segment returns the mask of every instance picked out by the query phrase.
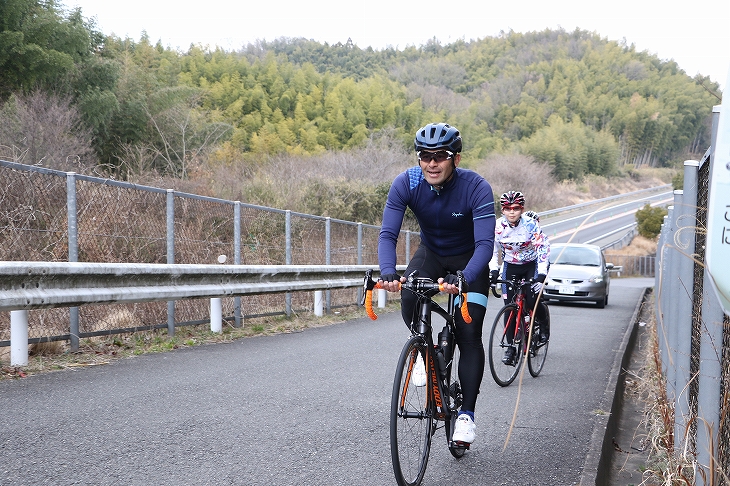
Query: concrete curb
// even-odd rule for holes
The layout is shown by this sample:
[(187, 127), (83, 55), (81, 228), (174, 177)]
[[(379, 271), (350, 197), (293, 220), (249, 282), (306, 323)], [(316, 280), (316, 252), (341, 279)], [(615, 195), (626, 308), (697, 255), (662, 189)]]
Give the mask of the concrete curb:
[(615, 357), (606, 389), (599, 408), (608, 413), (597, 417), (583, 469), (580, 481), (580, 486), (608, 486), (608, 479), (610, 471), (613, 448), (612, 440), (616, 433), (621, 410), (623, 405), (623, 397), (625, 385), (623, 378), (623, 370), (627, 368), (633, 351), (635, 347), (640, 313), (643, 305), (652, 291), (652, 287), (646, 287), (637, 304), (633, 315)]

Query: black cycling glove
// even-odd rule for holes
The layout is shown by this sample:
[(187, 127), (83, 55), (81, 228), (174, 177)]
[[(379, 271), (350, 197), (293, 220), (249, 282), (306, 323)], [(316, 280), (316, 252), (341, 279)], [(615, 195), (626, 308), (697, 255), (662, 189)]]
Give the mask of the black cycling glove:
[(495, 285), (499, 277), (499, 270), (492, 270), (490, 273), (490, 285)]
[(544, 274), (538, 274), (536, 278), (535, 279), (536, 282), (540, 282), (542, 283), (545, 281), (546, 277), (546, 275)]
[[(448, 283), (452, 285), (457, 286), (459, 285), (459, 280), (457, 275), (451, 274), (447, 274), (444, 278), (444, 283)], [(462, 293), (468, 292), (468, 284), (465, 279), (462, 281), (462, 285), (461, 289)]]
[(397, 281), (395, 282), (400, 282), (400, 280), (401, 276), (396, 273), (392, 273), (394, 274), (381, 274), (380, 279), (381, 280), (385, 282), (392, 282)]

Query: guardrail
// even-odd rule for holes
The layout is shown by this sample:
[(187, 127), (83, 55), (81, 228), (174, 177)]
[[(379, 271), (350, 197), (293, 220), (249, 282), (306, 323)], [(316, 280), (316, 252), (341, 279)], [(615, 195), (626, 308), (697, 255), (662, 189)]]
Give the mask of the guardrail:
[(548, 217), (564, 213), (587, 208), (596, 205), (600, 205), (609, 202), (648, 192), (663, 192), (671, 193), (672, 189), (672, 184), (665, 184), (667, 185), (658, 186), (651, 188), (634, 191), (627, 193), (611, 196), (574, 205), (544, 211), (540, 211), (540, 217)]
[[(0, 311), (11, 311), (11, 366), (25, 366), (28, 362), (28, 310), (98, 304), (164, 301), (211, 298), (210, 324), (212, 332), (222, 332), (221, 298), (248, 295), (315, 290), (315, 302), (322, 302), (321, 291), (331, 289), (360, 287), (366, 270), (378, 271), (378, 267), (371, 265), (251, 265), (138, 264), (53, 262), (2, 262), (0, 266)], [(378, 307), (385, 307), (385, 295), (384, 291), (378, 293)], [(79, 329), (72, 327), (71, 334), (79, 335)], [(401, 271), (406, 268), (403, 264), (396, 268)]]
[(24, 310), (57, 307), (69, 307), (89, 304), (162, 301), (196, 298), (222, 297), (355, 287), (362, 284), (364, 272), (369, 269), (377, 270), (377, 266), (363, 265), (342, 266), (302, 265), (283, 266), (275, 265), (233, 265), (155, 264), (78, 263), (55, 262), (5, 262), (0, 265), (0, 311)]

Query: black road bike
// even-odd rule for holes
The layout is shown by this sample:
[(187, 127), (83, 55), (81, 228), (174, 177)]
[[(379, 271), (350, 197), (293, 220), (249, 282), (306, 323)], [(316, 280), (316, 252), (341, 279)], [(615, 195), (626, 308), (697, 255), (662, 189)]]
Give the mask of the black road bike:
[[(410, 325), (411, 335), (404, 346), (397, 363), (392, 394), (390, 418), (390, 444), (393, 469), (397, 482), (400, 486), (420, 485), (425, 473), (433, 437), (438, 429), (444, 428), (447, 445), (452, 455), (457, 458), (462, 457), (471, 444), (452, 441), (454, 428), (462, 398), (461, 388), (458, 379), (458, 349), (455, 342), (455, 311), (459, 308), (466, 323), (472, 322), (466, 307), (466, 293), (450, 294), (445, 309), (432, 299), (443, 290), (442, 286), (428, 278), (418, 278), (414, 271), (401, 286), (402, 292), (411, 292), (417, 296), (417, 311)], [(368, 271), (365, 277), (362, 303), (371, 319), (377, 318), (372, 309), (372, 290), (380, 287), (372, 279), (372, 271)], [(445, 324), (438, 336), (438, 342), (434, 344), (432, 333), (432, 313), (444, 318)], [(464, 276), (458, 271), (460, 291)]]
[[(550, 320), (549, 311), (545, 303), (540, 303), (544, 310), (546, 316), (545, 321), (537, 324), (533, 318), (531, 309), (526, 303), (526, 292), (530, 292), (530, 286), (534, 283), (534, 279), (522, 279), (506, 280), (498, 279), (494, 284), (505, 284), (517, 290), (511, 302), (503, 306), (496, 316), (491, 330), (488, 356), (491, 374), (498, 385), (505, 387), (511, 384), (515, 380), (526, 357), (530, 374), (534, 377), (538, 376), (543, 368), (547, 354), (549, 341), (541, 344), (536, 337), (540, 335), (539, 325), (547, 326), (549, 330)], [(514, 361), (506, 363), (502, 361), (507, 347), (514, 347)], [(493, 295), (501, 297), (496, 291), (493, 286)]]

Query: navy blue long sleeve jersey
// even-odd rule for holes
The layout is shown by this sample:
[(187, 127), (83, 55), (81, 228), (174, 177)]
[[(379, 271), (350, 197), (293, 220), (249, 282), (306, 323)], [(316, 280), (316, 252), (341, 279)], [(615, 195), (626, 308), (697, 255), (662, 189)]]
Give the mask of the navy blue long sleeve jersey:
[(378, 246), (379, 263), (381, 274), (396, 274), (396, 244), (406, 209), (411, 208), (419, 223), (421, 241), (428, 249), (441, 256), (459, 255), (474, 250), (473, 255), (463, 273), (467, 282), (472, 282), (487, 268), (493, 252), (495, 225), (494, 197), (490, 184), (474, 171), (456, 168), (453, 176), (439, 191), (426, 182), (420, 167), (416, 165), (397, 176), (390, 188), (384, 211)]

